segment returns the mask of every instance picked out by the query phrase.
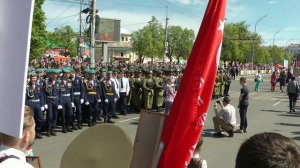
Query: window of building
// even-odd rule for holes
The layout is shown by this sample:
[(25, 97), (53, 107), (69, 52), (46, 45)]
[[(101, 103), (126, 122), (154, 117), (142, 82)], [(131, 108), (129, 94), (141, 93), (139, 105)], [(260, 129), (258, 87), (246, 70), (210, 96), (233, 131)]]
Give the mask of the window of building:
[(124, 53), (122, 51), (121, 53), (121, 57), (124, 57)]
[(123, 42), (125, 40), (123, 36), (122, 39)]
[(126, 37), (126, 41), (128, 41), (128, 37)]

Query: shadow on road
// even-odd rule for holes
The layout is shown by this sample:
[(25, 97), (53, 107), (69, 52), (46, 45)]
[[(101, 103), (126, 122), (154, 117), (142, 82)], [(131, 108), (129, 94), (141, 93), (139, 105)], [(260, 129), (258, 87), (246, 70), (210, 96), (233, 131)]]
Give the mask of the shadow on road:
[(300, 117), (300, 114), (298, 113), (287, 113), (285, 114), (279, 114), (278, 116), (292, 117)]
[(300, 127), (300, 124), (296, 124), (286, 123), (274, 123), (277, 125), (290, 126), (296, 126)]
[(260, 111), (269, 112), (285, 112), (287, 111), (283, 111), (273, 110), (262, 110)]
[(130, 125), (139, 125), (139, 122), (131, 122)]

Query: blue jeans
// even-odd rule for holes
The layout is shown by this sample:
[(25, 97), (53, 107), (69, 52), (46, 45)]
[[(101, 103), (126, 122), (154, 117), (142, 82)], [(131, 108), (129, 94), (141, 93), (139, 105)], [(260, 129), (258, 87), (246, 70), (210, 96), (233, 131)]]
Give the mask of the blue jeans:
[(165, 108), (164, 115), (168, 115), (169, 112), (173, 102), (171, 101), (165, 101)]

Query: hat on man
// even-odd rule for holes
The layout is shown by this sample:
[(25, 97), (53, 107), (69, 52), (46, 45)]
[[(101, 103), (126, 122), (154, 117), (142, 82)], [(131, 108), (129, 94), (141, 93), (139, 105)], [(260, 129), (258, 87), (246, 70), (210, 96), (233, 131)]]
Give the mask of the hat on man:
[(128, 168), (133, 155), (132, 144), (131, 140), (121, 128), (117, 126), (113, 125), (103, 124), (92, 127), (84, 131), (74, 139), (72, 143), (68, 147), (64, 153), (61, 161), (60, 168), (81, 168), (85, 167), (94, 168)]
[(68, 68), (63, 68), (62, 71), (64, 73), (71, 73), (71, 70)]

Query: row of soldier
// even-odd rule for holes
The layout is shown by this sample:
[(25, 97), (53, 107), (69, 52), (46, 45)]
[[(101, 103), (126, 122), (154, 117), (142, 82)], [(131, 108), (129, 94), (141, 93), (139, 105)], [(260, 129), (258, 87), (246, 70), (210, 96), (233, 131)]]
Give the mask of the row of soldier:
[(225, 96), (229, 96), (229, 92), (231, 81), (231, 79), (233, 76), (229, 74), (226, 70), (218, 70), (217, 73), (214, 86), (213, 94), (213, 98), (216, 99)]
[(101, 120), (101, 115), (106, 123), (114, 123), (113, 118), (119, 118), (116, 114), (116, 107), (119, 107), (120, 114), (127, 115), (128, 109), (132, 112), (138, 113), (143, 109), (149, 110), (154, 109), (159, 112), (163, 106), (163, 87), (165, 83), (165, 78), (171, 78), (174, 83), (174, 87), (178, 88), (180, 78), (180, 74), (173, 75), (171, 71), (166, 71), (164, 76), (162, 70), (156, 70), (153, 78), (151, 70), (143, 70), (137, 69), (134, 71), (125, 71), (109, 70), (102, 68), (97, 72), (91, 69), (85, 69), (82, 74), (81, 67), (54, 69), (39, 69), (29, 72), (28, 80), (26, 90), (26, 97), (25, 104), (31, 107), (34, 111), (34, 115), (36, 123), (36, 138), (42, 138), (42, 129), (45, 128), (46, 136), (56, 136), (54, 129), (59, 120), (63, 133), (71, 132), (82, 128), (82, 123), (86, 122), (90, 127), (96, 124), (96, 120)]

